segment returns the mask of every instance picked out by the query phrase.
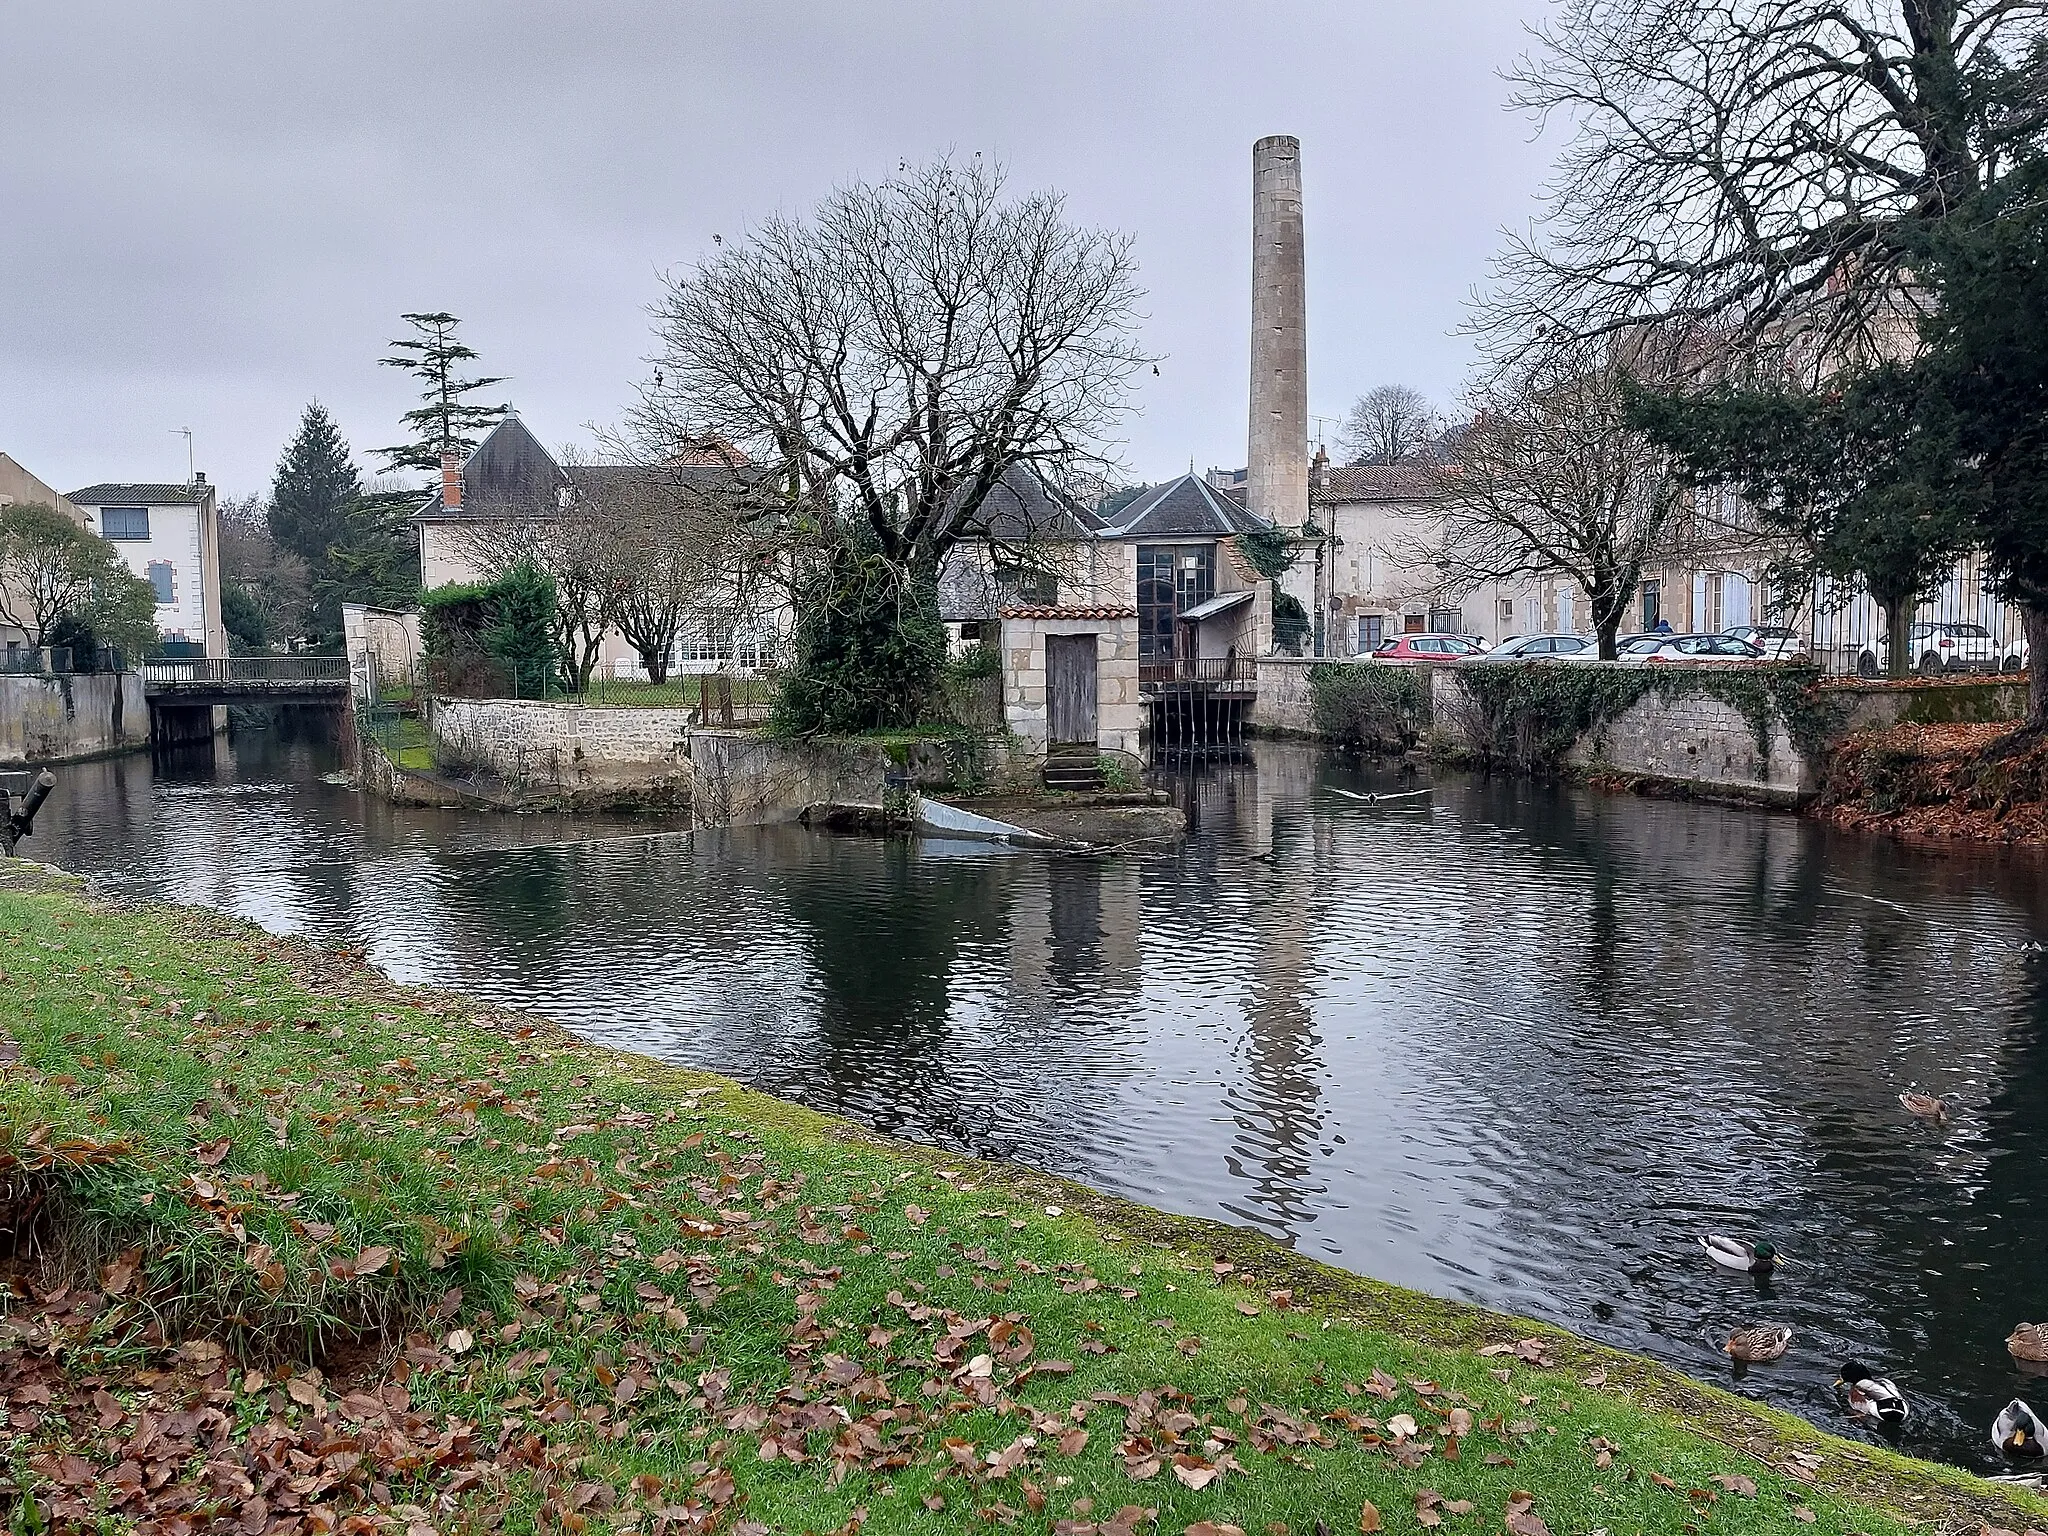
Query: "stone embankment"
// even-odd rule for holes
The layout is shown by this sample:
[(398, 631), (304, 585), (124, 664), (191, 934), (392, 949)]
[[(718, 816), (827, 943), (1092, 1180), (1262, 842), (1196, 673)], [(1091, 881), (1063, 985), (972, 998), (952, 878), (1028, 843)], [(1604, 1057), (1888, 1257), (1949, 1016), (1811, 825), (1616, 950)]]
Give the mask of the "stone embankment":
[(62, 763), (136, 750), (148, 746), (150, 733), (149, 711), (140, 674), (120, 673), (43, 675), (0, 673), (0, 766)]

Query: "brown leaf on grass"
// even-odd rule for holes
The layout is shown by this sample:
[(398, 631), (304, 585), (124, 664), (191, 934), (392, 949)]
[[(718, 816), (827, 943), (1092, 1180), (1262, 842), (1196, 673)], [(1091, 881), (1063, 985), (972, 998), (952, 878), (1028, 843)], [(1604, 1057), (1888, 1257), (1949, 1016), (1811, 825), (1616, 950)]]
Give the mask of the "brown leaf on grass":
[(385, 1246), (369, 1246), (360, 1251), (353, 1261), (352, 1270), (357, 1277), (370, 1275), (380, 1271), (390, 1259), (392, 1250)]
[(1506, 1529), (1514, 1536), (1552, 1536), (1548, 1526), (1533, 1510), (1534, 1496), (1524, 1491), (1517, 1490), (1510, 1495), (1505, 1518)]
[(1746, 1498), (1756, 1498), (1757, 1487), (1753, 1480), (1737, 1474), (1724, 1473), (1715, 1475), (1710, 1479), (1728, 1492), (1741, 1495)]
[(923, 1227), (929, 1219), (929, 1212), (913, 1203), (905, 1207), (905, 1216), (910, 1225), (917, 1229)]
[(1801, 1505), (1792, 1507), (1791, 1512), (1795, 1519), (1807, 1524), (1815, 1523), (1817, 1519), (1815, 1512), (1809, 1507)]
[(1199, 1491), (1209, 1486), (1223, 1476), (1223, 1468), (1192, 1454), (1180, 1453), (1173, 1457), (1172, 1464), (1176, 1479), (1191, 1490)]
[(1372, 1373), (1371, 1380), (1365, 1385), (1365, 1390), (1375, 1396), (1387, 1401), (1392, 1401), (1398, 1393), (1398, 1384), (1397, 1379), (1376, 1368)]
[(128, 1250), (102, 1269), (101, 1282), (103, 1291), (110, 1296), (118, 1296), (126, 1293), (133, 1281), (141, 1260), (141, 1250)]
[(1186, 1527), (1185, 1536), (1247, 1536), (1242, 1528), (1226, 1522), (1201, 1521)]
[(1367, 1533), (1380, 1532), (1383, 1528), (1382, 1520), (1379, 1510), (1370, 1500), (1363, 1504), (1357, 1528), (1362, 1532)]
[(444, 1345), (449, 1354), (458, 1356), (466, 1353), (474, 1347), (475, 1340), (472, 1332), (465, 1328), (458, 1328), (451, 1331), (446, 1338)]
[(1063, 1431), (1057, 1438), (1056, 1443), (1059, 1454), (1066, 1457), (1075, 1457), (1080, 1455), (1088, 1443), (1089, 1433), (1085, 1428), (1077, 1427)]
[(204, 1166), (215, 1166), (223, 1161), (231, 1147), (231, 1139), (223, 1137), (213, 1141), (201, 1144), (194, 1149), (194, 1159)]

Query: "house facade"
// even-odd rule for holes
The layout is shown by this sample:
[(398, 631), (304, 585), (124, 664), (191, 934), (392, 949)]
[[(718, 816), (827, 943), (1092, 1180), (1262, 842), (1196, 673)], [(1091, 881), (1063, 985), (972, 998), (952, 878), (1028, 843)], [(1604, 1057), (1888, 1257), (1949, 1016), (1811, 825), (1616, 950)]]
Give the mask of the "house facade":
[[(463, 461), (444, 464), (441, 488), (425, 497), (411, 518), (420, 540), (422, 584), (425, 588), (484, 580), (490, 573), (494, 526), (542, 522), (571, 508), (579, 495), (617, 493), (621, 478), (651, 479), (650, 494), (672, 491), (678, 483), (714, 491), (732, 484), (738, 467), (729, 457), (707, 457), (704, 462), (664, 466), (658, 472), (629, 465), (561, 465), (514, 412), (496, 425)], [(752, 672), (775, 664), (790, 628), (787, 604), (775, 593), (764, 593), (751, 602), (711, 602), (680, 632), (669, 658), (672, 673)], [(604, 677), (645, 678), (640, 654), (615, 629), (604, 635), (598, 662)]]
[(201, 473), (189, 485), (109, 482), (91, 485), (69, 493), (68, 500), (83, 512), (87, 527), (112, 544), (135, 575), (149, 582), (156, 593), (156, 627), (163, 641), (201, 648), (205, 657), (218, 658), (228, 655), (227, 636), (223, 621), (216, 493)]
[[(85, 514), (81, 509), (6, 454), (0, 452), (0, 506), (45, 504), (82, 527), (86, 526)], [(17, 651), (34, 637), (22, 628), (0, 617), (0, 648)], [(21, 612), (20, 594), (10, 591), (0, 592), (0, 609)]]

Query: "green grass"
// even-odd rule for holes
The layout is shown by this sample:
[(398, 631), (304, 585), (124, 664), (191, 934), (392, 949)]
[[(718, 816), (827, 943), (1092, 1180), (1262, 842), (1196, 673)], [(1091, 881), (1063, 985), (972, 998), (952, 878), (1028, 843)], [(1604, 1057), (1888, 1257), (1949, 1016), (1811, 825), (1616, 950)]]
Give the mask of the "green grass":
[[(221, 1368), (210, 1380), (239, 1437), (311, 1432), (334, 1398), (401, 1375), (421, 1428), (475, 1426), (475, 1476), (446, 1459), (374, 1455), (325, 1494), (336, 1511), (433, 1506), (435, 1528), (844, 1531), (1086, 1530), (1135, 1505), (1139, 1530), (1356, 1531), (1369, 1500), (1389, 1531), (1416, 1531), (1419, 1494), (1473, 1507), (1440, 1514), (1444, 1531), (1500, 1532), (1519, 1492), (1551, 1533), (1904, 1532), (1902, 1513), (2042, 1524), (2048, 1504), (2020, 1504), (1971, 1478), (1836, 1441), (1628, 1356), (1314, 1266), (1240, 1233), (1133, 1208), (1039, 1176), (898, 1146), (725, 1082), (597, 1048), (482, 1004), (397, 989), (355, 960), (178, 908), (112, 910), (67, 894), (0, 885), (0, 1020), (22, 1053), (0, 1080), (0, 1162), (14, 1206), (48, 1200), (48, 1240), (74, 1277), (134, 1254), (136, 1278), (59, 1341), (66, 1380), (113, 1384), (197, 1334), (219, 1336), (272, 1383), (318, 1359), (328, 1379), (292, 1394)], [(88, 1413), (14, 1437), (17, 1473), (33, 1484), (65, 1451), (111, 1467)], [(391, 1256), (360, 1277), (350, 1266), (376, 1248)], [(1536, 1362), (1497, 1350), (1534, 1335)], [(181, 1475), (210, 1498), (198, 1458)]]
[[(569, 696), (567, 701), (605, 707), (696, 707), (704, 702), (707, 679), (704, 675), (690, 674), (678, 676), (660, 684), (634, 679), (594, 679), (590, 688), (585, 694)], [(773, 689), (768, 680), (757, 677), (735, 677), (730, 680), (733, 701), (736, 706), (762, 705), (773, 701)], [(714, 693), (714, 709), (719, 701)]]

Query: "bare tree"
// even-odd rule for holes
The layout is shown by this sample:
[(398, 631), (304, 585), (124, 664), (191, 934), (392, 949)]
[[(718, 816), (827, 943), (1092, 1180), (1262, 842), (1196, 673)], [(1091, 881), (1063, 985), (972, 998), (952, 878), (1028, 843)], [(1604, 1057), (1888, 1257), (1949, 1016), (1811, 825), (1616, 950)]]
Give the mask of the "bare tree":
[(612, 521), (610, 505), (596, 498), (586, 500), (564, 493), (552, 507), (536, 501), (495, 507), (482, 500), (472, 503), (473, 517), (461, 524), (460, 545), (482, 570), (494, 577), (525, 561), (554, 578), (556, 593), (555, 638), (565, 675), (578, 692), (586, 690), (601, 658), (603, 636), (616, 625), (620, 604), (635, 575), (624, 531)]
[(1473, 415), (1438, 477), (1440, 526), (1428, 554), (1450, 589), (1465, 590), (1482, 582), (1560, 576), (1575, 582), (1588, 595), (1601, 658), (1614, 657), (1616, 635), (1646, 566), (1685, 557), (1694, 529), (1686, 497), (1666, 455), (1625, 424), (1624, 371), (1610, 360), (1574, 350), (1506, 375), (1475, 399)]
[(1796, 366), (1812, 377), (1910, 345), (1912, 312), (1924, 299), (1909, 275), (1913, 232), (2002, 177), (2048, 124), (2048, 81), (2038, 63), (2048, 25), (2048, 0), (1569, 0), (1515, 73), (1518, 106), (1573, 126), (1537, 230), (1512, 242), (1501, 264), (1499, 292), (1477, 321), (1503, 357), (1547, 338), (1612, 335), (1654, 318), (1677, 356), (1703, 362), (1773, 341), (1774, 367)]
[[(775, 216), (667, 284), (656, 308), (656, 372), (630, 422), (640, 456), (656, 462), (710, 434), (743, 452), (782, 495), (784, 535), (823, 557), (795, 564), (831, 567), (839, 581), (814, 588), (807, 622), (875, 622), (880, 611), (925, 612), (942, 555), (959, 540), (985, 537), (983, 506), (1009, 469), (1031, 465), (1056, 484), (1107, 465), (1101, 454), (1129, 400), (1132, 375), (1148, 360), (1133, 338), (1140, 295), (1128, 236), (1071, 225), (1057, 193), (1009, 194), (1000, 168), (976, 158), (903, 169), (893, 180), (838, 189), (807, 220)], [(885, 685), (901, 693), (937, 665), (927, 642), (932, 623), (904, 625), (927, 636), (913, 647), (924, 657)]]
[(1434, 410), (1418, 391), (1403, 385), (1380, 385), (1358, 398), (1350, 408), (1340, 434), (1340, 448), (1350, 465), (1390, 465), (1402, 463), (1424, 453), (1435, 439), (1440, 425)]
[(114, 594), (134, 579), (113, 547), (46, 503), (21, 503), (0, 507), (0, 620), (21, 630), (32, 647), (49, 645), (62, 620), (88, 614), (104, 596)]
[(222, 580), (241, 590), (258, 611), (269, 634), (281, 637), (303, 633), (311, 616), (313, 604), (310, 572), (304, 559), (278, 542), (268, 527), (268, 505), (256, 495), (222, 501), (217, 519)]

